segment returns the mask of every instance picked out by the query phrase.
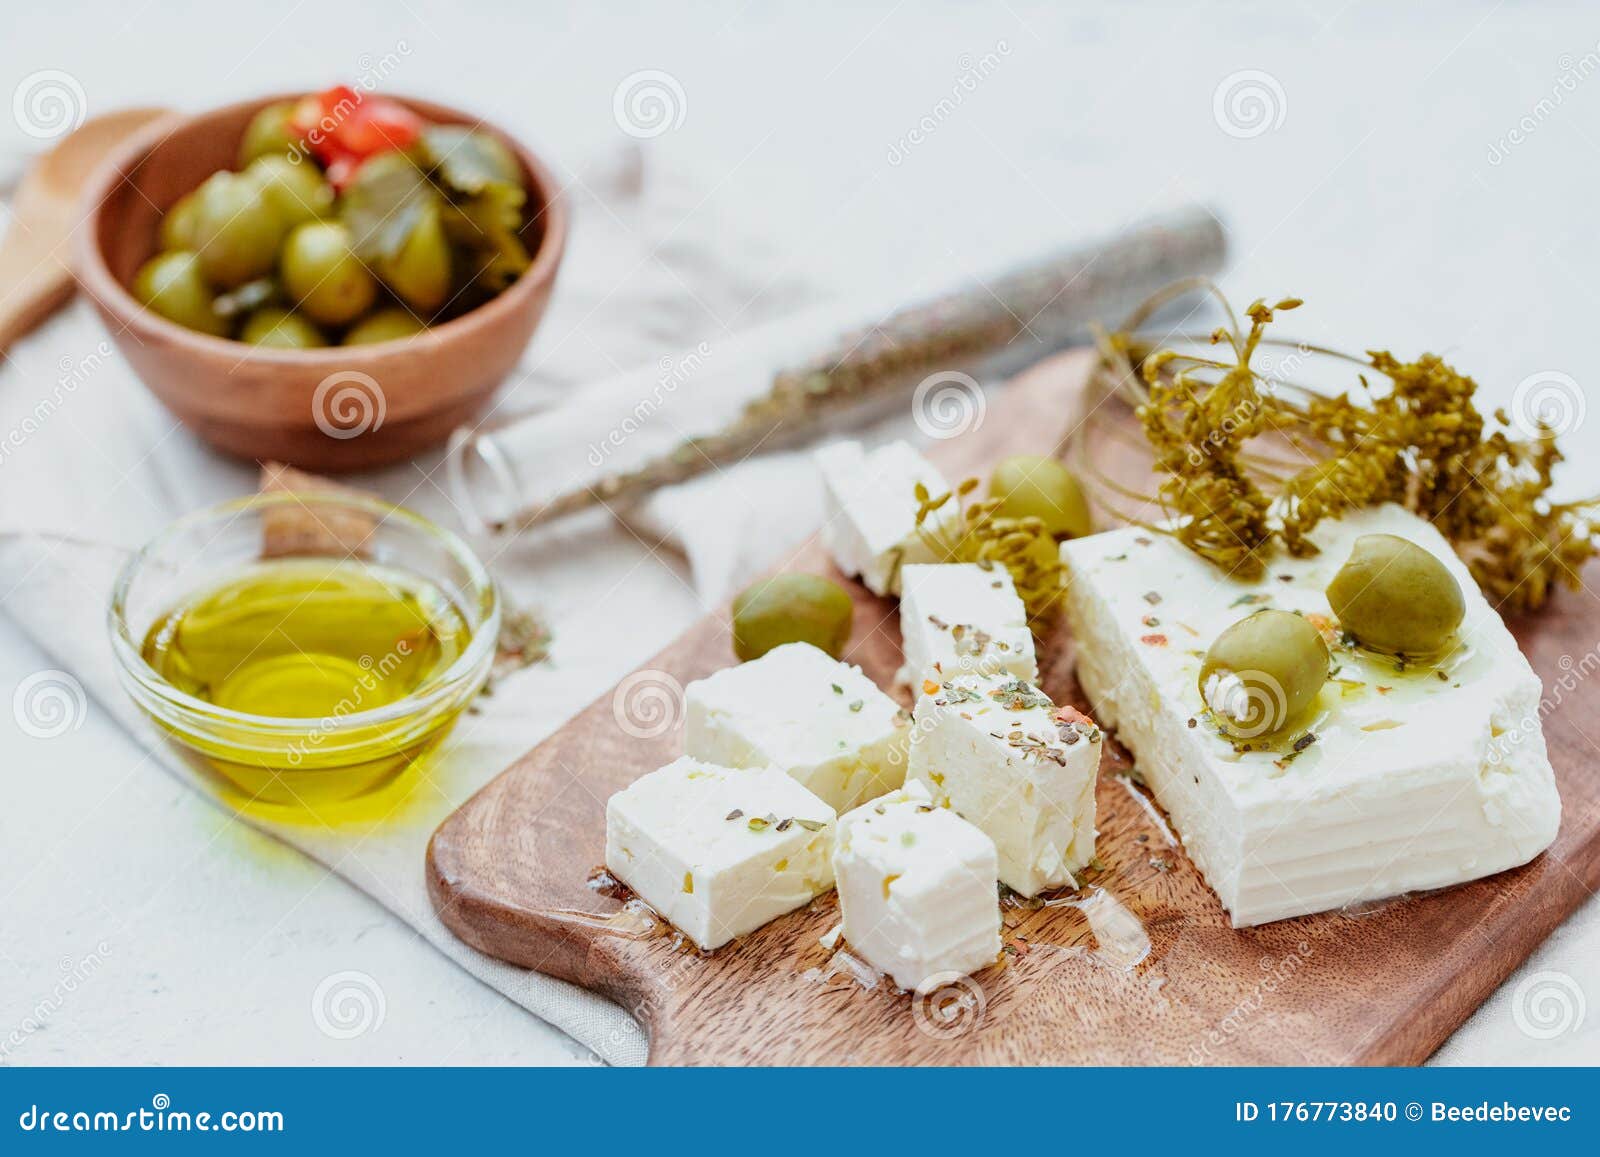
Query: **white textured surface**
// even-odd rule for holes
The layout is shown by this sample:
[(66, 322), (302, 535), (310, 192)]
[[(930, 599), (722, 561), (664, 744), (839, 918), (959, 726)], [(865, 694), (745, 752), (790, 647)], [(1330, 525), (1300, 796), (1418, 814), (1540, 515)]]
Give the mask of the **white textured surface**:
[(685, 689), (685, 751), (699, 758), (733, 767), (776, 765), (841, 812), (902, 785), (905, 774), (910, 724), (900, 706), (853, 665), (833, 660), (828, 654), (807, 643), (789, 643), (749, 662), (732, 665)]
[[(1553, 841), (1562, 812), (1540, 725), (1540, 684), (1511, 635), (1446, 542), (1430, 524), (1390, 504), (1322, 523), (1310, 537), (1320, 552), (1311, 558), (1276, 558), (1254, 582), (1231, 578), (1167, 538), (1129, 529), (1062, 544), (1069, 577), (1067, 616), (1079, 645), (1079, 676), (1099, 718), (1123, 739), (1195, 861), (1239, 927), (1484, 877), (1527, 862)], [(1334, 672), (1304, 716), (1287, 721), (1287, 735), (1313, 734), (1313, 744), (1286, 761), (1287, 747), (1264, 735), (1242, 754), (1205, 716), (1197, 680), (1206, 650), (1225, 629), (1255, 612), (1269, 608), (1332, 619), (1324, 590), (1364, 534), (1395, 534), (1430, 552), (1453, 573), (1467, 605), (1453, 648), (1438, 667), (1397, 674), (1393, 661), (1361, 651), (1337, 651)], [(1258, 682), (1249, 688), (1272, 711), (1281, 711), (1282, 688)]]
[(903, 567), (900, 619), (904, 664), (899, 679), (913, 686), (923, 678), (938, 680), (964, 670), (1008, 673), (1029, 683), (1038, 677), (1033, 635), (1027, 624), (1026, 610), (1015, 590), (1009, 571), (999, 565), (955, 564), (915, 564)]
[[(671, 72), (686, 95), (683, 123), (645, 146), (701, 175), (701, 185), (618, 212), (619, 227), (662, 239), (658, 259), (575, 243), (552, 316), (531, 353), (540, 374), (516, 388), (518, 402), (569, 396), (573, 383), (738, 330), (803, 273), (837, 288), (914, 294), (1167, 203), (1198, 197), (1215, 203), (1237, 238), (1225, 285), (1240, 300), (1292, 291), (1307, 298), (1293, 332), (1333, 345), (1443, 348), (1503, 403), (1528, 376), (1554, 370), (1587, 382), (1600, 238), (1591, 225), (1598, 84), (1560, 85), (1597, 46), (1589, 11), (1573, 3), (1527, 8), (1479, 3), (1296, 5), (1217, 11), (1185, 3), (1088, 8), (1023, 2), (787, 9), (496, 3), (316, 4), (244, 26), (201, 0), (133, 6), (68, 0), (15, 8), (0, 44), (0, 97), (41, 69), (69, 72), (93, 111), (158, 100), (193, 107), (347, 77), (407, 44), (386, 84), (480, 110), (574, 164), (626, 139), (612, 118), (619, 81), (645, 68)], [(584, 1052), (470, 977), (344, 879), (222, 816), (148, 763), (103, 710), (92, 708), (72, 735), (44, 741), (0, 725), (0, 993), (53, 1008), (14, 1056), (17, 1061), (570, 1061)], [(488, 760), (520, 747), (662, 644), (739, 581), (718, 568), (758, 569), (814, 511), (807, 495), (784, 495), (797, 503), (790, 523), (692, 548), (697, 594), (684, 587), (678, 561), (587, 522), (512, 553), (557, 623), (561, 666), (527, 676), (522, 728), (477, 736)], [(97, 372), (27, 445), (0, 458), (2, 525), (60, 526), (131, 545), (184, 509), (246, 490), (250, 471), (214, 459), (144, 396), (123, 370)], [(1600, 906), (1591, 900), (1441, 1052), (1448, 1063), (1600, 1061)], [(11, 353), (0, 379), (0, 430), (13, 430), (102, 336), (81, 307)], [(351, 1040), (318, 1032), (309, 1005), (323, 978), (350, 969), (381, 980), (388, 1000), (383, 1027)], [(1229, 136), (1212, 115), (1223, 80), (1265, 71), (1282, 91), (1258, 136)], [(771, 242), (701, 279), (685, 275), (720, 250), (693, 246), (737, 218), (756, 221)], [(773, 526), (744, 477), (710, 477), (694, 497), (744, 526)], [(57, 662), (0, 619), (0, 692)], [(1600, 489), (1594, 415), (1569, 435), (1571, 491)], [(448, 514), (432, 480), (407, 467), (373, 480), (393, 496)], [(1527, 1017), (1538, 995), (1582, 993), (1588, 1018), (1544, 1029)], [(105, 966), (60, 999), (62, 957), (89, 954), (109, 934)], [(23, 152), (37, 143), (0, 116), (0, 150)], [(452, 34), (475, 11), (506, 30), (494, 36)], [(988, 53), (999, 61), (969, 92), (958, 79)], [(93, 598), (77, 591), (79, 620), (98, 618)]]
[(821, 537), (839, 570), (856, 578), (877, 595), (899, 592), (900, 569), (904, 564), (932, 562), (935, 556), (916, 528), (917, 503), (914, 488), (920, 484), (933, 496), (944, 491), (949, 485), (926, 459), (904, 441), (896, 440), (866, 451), (856, 440), (824, 445), (813, 457), (822, 477), (824, 501)]
[(1035, 689), (1019, 690), (1015, 676), (1004, 672), (952, 675), (930, 693), (925, 686), (916, 701), (910, 771), (940, 805), (952, 808), (994, 840), (999, 858), (999, 880), (1026, 897), (1073, 883), (1073, 875), (1095, 856), (1095, 789), (1102, 746), (1100, 730), (1074, 709), (1060, 711)]
[(996, 898), (997, 859), (993, 842), (982, 831), (948, 809), (932, 806), (926, 786), (917, 781), (840, 817), (833, 858), (845, 943), (906, 990), (947, 983), (950, 973), (967, 974), (994, 962), (1000, 951), (1000, 913)]
[(832, 887), (831, 849), (835, 811), (777, 767), (757, 767), (735, 770), (685, 756), (639, 779), (607, 800), (606, 866), (647, 903), (705, 950), (713, 949), (807, 903)]

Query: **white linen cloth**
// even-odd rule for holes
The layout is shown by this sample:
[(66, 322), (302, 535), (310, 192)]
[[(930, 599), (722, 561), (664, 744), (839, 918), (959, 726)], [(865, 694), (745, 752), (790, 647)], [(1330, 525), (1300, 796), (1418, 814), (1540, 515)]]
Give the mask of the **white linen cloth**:
[[(525, 543), (487, 545), (493, 570), (514, 601), (541, 609), (556, 629), (552, 659), (506, 680), (480, 714), (464, 718), (428, 772), (432, 794), (398, 820), (367, 829), (329, 832), (242, 817), (326, 865), (377, 899), (452, 960), (614, 1064), (641, 1064), (647, 1050), (640, 1030), (621, 1009), (576, 987), (492, 960), (460, 943), (439, 923), (423, 890), (423, 851), (430, 832), (453, 808), (600, 692), (808, 533), (818, 516), (806, 456), (782, 453), (664, 492), (630, 515), (628, 529), (603, 516), (581, 517)], [(255, 489), (256, 469), (213, 454), (162, 410), (116, 355), (86, 304), (79, 302), (10, 353), (0, 383), (0, 607), (81, 684), (94, 708), (110, 714), (171, 774), (198, 784), (188, 761), (156, 734), (116, 685), (103, 620), (111, 579), (128, 552), (180, 514)], [(785, 270), (779, 253), (709, 212), (692, 183), (650, 170), (631, 152), (574, 178), (574, 233), (548, 317), (497, 409), (500, 417), (564, 400), (580, 387), (728, 333), (796, 311), (820, 296)], [(1498, 1014), (1482, 1016), (1440, 1055), (1450, 1061), (1547, 1063), (1559, 1059), (1504, 1012), (1505, 1001), (1523, 1000), (1541, 965), (1585, 975), (1579, 964), (1549, 963), (1547, 950), (1497, 996)], [(348, 480), (457, 526), (436, 453), (416, 462)], [(1597, 924), (1594, 904), (1554, 940), (1563, 958), (1592, 960)], [(683, 583), (674, 557), (653, 558), (657, 543), (675, 544), (687, 557), (693, 586)], [(1593, 1033), (1581, 1031), (1559, 1042), (1573, 1060), (1592, 1045)]]
[[(93, 709), (108, 712), (169, 772), (204, 789), (186, 756), (162, 739), (121, 691), (114, 674), (103, 616), (112, 581), (128, 553), (180, 514), (255, 490), (257, 469), (211, 452), (164, 411), (116, 354), (91, 307), (81, 300), (9, 353), (0, 385), (0, 607), (82, 686)], [(598, 516), (552, 530), (537, 544), (481, 544), (512, 603), (536, 607), (554, 622), (552, 659), (504, 680), (479, 714), (465, 716), (427, 772), (432, 790), (415, 792), (403, 815), (365, 829), (325, 831), (249, 816), (240, 821), (269, 831), (362, 888), (468, 970), (615, 1064), (643, 1063), (644, 1036), (620, 1008), (579, 988), (493, 960), (461, 944), (438, 921), (425, 894), (422, 864), (427, 838), (448, 813), (627, 670), (671, 639), (708, 604), (683, 584), (675, 563), (656, 564), (634, 533)], [(753, 325), (814, 298), (757, 237), (741, 235), (724, 216), (706, 211), (699, 188), (671, 173), (647, 171), (639, 151), (631, 149), (569, 179), (574, 225), (554, 299), (529, 354), (500, 397), (495, 418), (550, 405), (578, 387), (726, 332), (720, 318)], [(446, 492), (439, 453), (411, 464), (346, 479), (460, 529)], [(715, 601), (736, 569), (747, 573), (766, 560), (731, 554), (737, 533), (693, 550)], [(756, 478), (773, 468), (765, 463), (751, 467)]]

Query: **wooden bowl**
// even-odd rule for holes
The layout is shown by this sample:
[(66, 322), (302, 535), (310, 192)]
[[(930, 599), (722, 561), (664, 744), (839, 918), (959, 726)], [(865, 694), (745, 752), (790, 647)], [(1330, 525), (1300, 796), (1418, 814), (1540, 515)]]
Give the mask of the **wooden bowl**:
[(520, 159), (529, 193), (523, 239), (533, 259), (531, 266), (507, 291), (472, 311), (409, 339), (368, 345), (307, 350), (266, 349), (185, 329), (145, 308), (128, 292), (138, 269), (156, 250), (161, 213), (218, 169), (234, 168), (238, 144), (252, 115), (281, 96), (241, 103), (189, 117), (161, 121), (108, 159), (89, 183), (77, 251), (78, 275), (120, 350), (140, 378), (174, 414), (216, 448), (238, 457), (284, 461), (320, 471), (352, 470), (395, 462), (438, 442), (481, 410), (522, 354), (546, 308), (566, 242), (567, 215), (550, 172), (532, 153), (499, 130), (461, 111), (419, 100), (393, 97), (429, 121), (477, 125), (498, 134)]

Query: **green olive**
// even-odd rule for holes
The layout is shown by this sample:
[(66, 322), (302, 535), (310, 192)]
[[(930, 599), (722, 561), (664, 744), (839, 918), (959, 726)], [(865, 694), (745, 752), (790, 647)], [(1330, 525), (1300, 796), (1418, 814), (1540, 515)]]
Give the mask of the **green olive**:
[(1375, 534), (1358, 537), (1348, 559), (1325, 590), (1340, 626), (1365, 647), (1400, 655), (1427, 655), (1443, 649), (1463, 620), (1465, 607), (1461, 586), (1444, 564), (1426, 549), (1406, 539), (1388, 534)]
[(396, 307), (376, 311), (355, 324), (345, 335), (342, 344), (347, 345), (362, 345), (404, 339), (425, 331), (426, 325), (405, 309)]
[(835, 583), (813, 574), (788, 573), (761, 580), (744, 590), (732, 603), (733, 644), (736, 657), (748, 662), (781, 645), (794, 642), (808, 642), (838, 659), (848, 641), (852, 630), (853, 605), (849, 595)]
[(244, 173), (245, 177), (256, 182), (269, 203), (278, 213), (286, 230), (306, 221), (326, 216), (332, 211), (335, 198), (333, 189), (313, 163), (308, 160), (296, 163), (283, 156), (264, 156), (251, 163)]
[(195, 249), (195, 228), (198, 216), (199, 198), (195, 190), (179, 199), (163, 216), (160, 225), (159, 239), (161, 248), (166, 251)]
[(289, 127), (296, 101), (287, 101), (266, 106), (253, 116), (242, 137), (238, 158), (238, 166), (242, 169), (258, 158), (266, 156), (285, 156), (298, 147), (300, 140), (299, 134)]
[(240, 340), (251, 344), (270, 348), (291, 349), (317, 348), (328, 345), (327, 339), (314, 324), (294, 312), (275, 306), (264, 306), (254, 311), (246, 320), (240, 332)]
[(1313, 704), (1328, 677), (1330, 655), (1322, 636), (1310, 622), (1295, 613), (1279, 610), (1262, 610), (1229, 626), (1212, 644), (1204, 658), (1198, 679), (1201, 696), (1228, 733), (1245, 739), (1281, 730)]
[(370, 309), (377, 293), (376, 282), (352, 249), (350, 232), (338, 222), (313, 221), (295, 227), (284, 244), (280, 262), (281, 280), (287, 293), (313, 321), (328, 325), (344, 325)]
[(144, 305), (165, 318), (187, 328), (217, 336), (226, 336), (229, 322), (214, 311), (212, 292), (203, 277), (197, 255), (190, 251), (175, 251), (159, 255), (146, 262), (137, 273), (133, 286), (134, 295)]
[(1001, 516), (1017, 518), (1035, 516), (1041, 520), (1052, 535), (1059, 537), (1082, 537), (1092, 532), (1092, 522), (1088, 506), (1077, 479), (1056, 459), (1034, 455), (1017, 455), (1005, 459), (996, 467), (990, 481), (990, 496), (1001, 500)]
[(199, 187), (193, 238), (206, 278), (216, 287), (231, 288), (269, 273), (274, 266), (286, 226), (259, 184), (236, 173), (218, 172)]
[(429, 204), (423, 207), (398, 252), (379, 261), (377, 271), (381, 279), (396, 296), (419, 312), (430, 315), (448, 300), (452, 282), (451, 252), (437, 205)]

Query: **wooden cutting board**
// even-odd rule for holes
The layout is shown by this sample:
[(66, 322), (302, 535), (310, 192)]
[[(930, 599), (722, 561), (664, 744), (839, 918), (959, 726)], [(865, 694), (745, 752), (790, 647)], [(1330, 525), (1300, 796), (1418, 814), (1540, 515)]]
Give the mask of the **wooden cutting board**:
[[(1424, 1060), (1600, 882), (1600, 748), (1584, 734), (1600, 722), (1600, 695), (1584, 682), (1600, 645), (1600, 602), (1589, 589), (1559, 595), (1544, 612), (1512, 627), (1550, 691), (1567, 682), (1544, 725), (1563, 800), (1561, 833), (1552, 849), (1522, 868), (1456, 888), (1236, 931), (1194, 866), (1169, 840), (1157, 809), (1122, 775), (1127, 759), (1109, 743), (1098, 792), (1100, 870), (1089, 878), (1144, 922), (1152, 950), (1135, 968), (1124, 968), (1099, 944), (1084, 912), (1074, 907), (1007, 910), (1004, 961), (979, 973), (959, 1002), (939, 1008), (853, 977), (820, 941), (839, 919), (833, 894), (707, 956), (670, 934), (631, 936), (619, 904), (585, 882), (603, 856), (605, 801), (610, 794), (682, 753), (680, 686), (734, 662), (725, 612), (708, 617), (495, 779), (440, 826), (426, 858), (430, 894), (442, 920), (464, 941), (491, 955), (583, 985), (617, 1000), (647, 1026), (655, 1064), (1409, 1064)], [(931, 452), (951, 480), (982, 473), (1007, 452), (1050, 452), (1080, 403), (1087, 356), (1072, 353), (1041, 364), (999, 392), (981, 425)], [(901, 662), (896, 605), (847, 582), (857, 602), (851, 660), (885, 688)], [(1061, 633), (1040, 650), (1041, 682), (1055, 700), (1089, 708), (1075, 682), (1071, 641)], [(1131, 416), (1101, 411), (1100, 457), (1134, 478), (1147, 470), (1126, 434)], [(839, 576), (815, 541), (785, 567)]]

